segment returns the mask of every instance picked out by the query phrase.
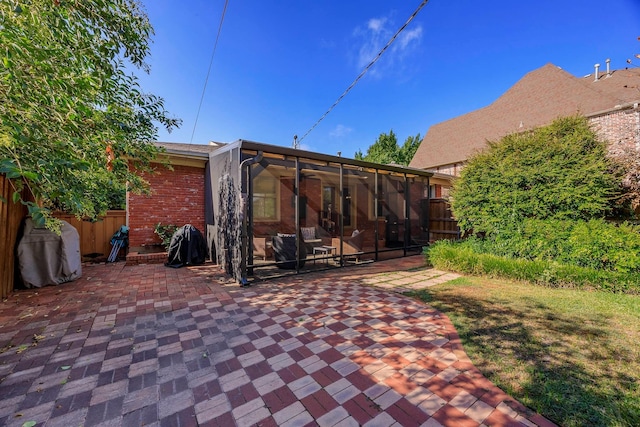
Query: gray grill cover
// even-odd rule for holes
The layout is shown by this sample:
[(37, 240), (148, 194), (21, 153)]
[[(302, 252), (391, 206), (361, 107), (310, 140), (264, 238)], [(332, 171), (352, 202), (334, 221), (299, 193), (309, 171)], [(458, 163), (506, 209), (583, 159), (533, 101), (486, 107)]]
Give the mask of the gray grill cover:
[(59, 284), (71, 281), (81, 277), (82, 271), (79, 234), (75, 228), (67, 222), (62, 221), (61, 234), (60, 236), (45, 228), (36, 228), (31, 218), (27, 218), (25, 222), (24, 233), (18, 245), (18, 257), (20, 272), (25, 286), (29, 288), (34, 287), (40, 287), (51, 284)]

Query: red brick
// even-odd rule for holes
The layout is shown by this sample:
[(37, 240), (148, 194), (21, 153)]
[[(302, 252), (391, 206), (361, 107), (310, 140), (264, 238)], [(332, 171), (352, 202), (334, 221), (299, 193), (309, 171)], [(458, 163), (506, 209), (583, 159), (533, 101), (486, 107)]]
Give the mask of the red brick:
[(403, 426), (421, 425), (424, 422), (429, 418), (424, 412), (407, 402), (406, 399), (401, 399), (393, 405), (386, 409), (386, 412), (393, 417), (396, 422)]
[(452, 399), (464, 389), (453, 385), (449, 383), (438, 377), (433, 377), (426, 381), (423, 385), (429, 389), (429, 390), (435, 393), (442, 398), (448, 401)]
[(371, 400), (367, 398), (365, 394), (360, 394), (355, 396), (352, 400), (356, 402), (362, 409), (373, 417), (377, 416), (381, 411), (378, 405)]
[(451, 380), (450, 384), (463, 389), (474, 396), (479, 398), (484, 395), (487, 391), (487, 389), (480, 387), (477, 382), (472, 379), (464, 374), (460, 374)]
[(352, 399), (347, 401), (342, 405), (349, 414), (351, 416), (361, 425), (365, 424), (365, 423), (373, 418), (370, 414), (363, 409)]
[(411, 363), (408, 360), (396, 353), (391, 353), (380, 360), (386, 363), (393, 368), (397, 370), (402, 369)]
[(496, 409), (482, 422), (486, 425), (500, 427), (522, 427), (522, 424), (500, 411)]
[(353, 385), (362, 391), (366, 390), (372, 386), (377, 383), (368, 375), (367, 371), (359, 370), (354, 372), (353, 372), (346, 377), (345, 378), (350, 381), (352, 385)]
[(301, 378), (307, 375), (307, 374), (299, 365), (295, 364), (288, 367), (284, 368), (277, 372), (280, 377), (285, 383), (289, 383)]
[(498, 388), (496, 386), (492, 385), (486, 393), (482, 395), (481, 400), (490, 405), (496, 407), (501, 403), (506, 400), (510, 400), (511, 399), (508, 395)]
[(412, 391), (418, 386), (407, 378), (407, 377), (399, 373), (395, 373), (395, 374), (385, 380), (386, 384), (397, 392), (403, 395), (409, 394)]
[(340, 352), (334, 348), (332, 348), (317, 354), (320, 359), (328, 364), (331, 364), (335, 362), (344, 358), (344, 355)]
[(312, 394), (318, 402), (325, 410), (327, 413), (339, 406), (335, 399), (328, 394), (324, 388)]
[[(432, 417), (446, 427), (478, 427), (479, 425), (477, 422), (467, 416), (456, 408), (447, 404), (438, 410)], [(497, 425), (486, 421), (485, 419), (485, 423), (492, 426)]]
[(300, 400), (300, 401), (311, 415), (312, 417), (316, 419), (320, 417), (326, 413), (325, 408), (312, 396), (314, 395), (309, 395)]
[(158, 222), (180, 226), (190, 223), (204, 233), (205, 229), (204, 203), (205, 197), (204, 187), (205, 177), (204, 168), (175, 165), (172, 172), (160, 165), (156, 165), (157, 173), (143, 175), (150, 185), (151, 195), (139, 195), (131, 193), (128, 196), (128, 220), (130, 229), (129, 242), (131, 247), (160, 243), (160, 239), (154, 232), (154, 227)]
[(416, 361), (416, 363), (434, 373), (437, 374), (447, 368), (446, 364), (430, 357), (426, 356)]

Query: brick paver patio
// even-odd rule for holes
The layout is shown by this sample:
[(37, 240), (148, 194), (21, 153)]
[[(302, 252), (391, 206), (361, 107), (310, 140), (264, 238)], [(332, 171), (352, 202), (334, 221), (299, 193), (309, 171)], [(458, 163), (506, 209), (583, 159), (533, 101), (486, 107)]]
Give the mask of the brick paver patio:
[(125, 267), (123, 263), (84, 266), (82, 279), (63, 285), (16, 292), (0, 304), (0, 425), (21, 426), (29, 421), (48, 426), (356, 426), (545, 426), (554, 424), (516, 402), (482, 376), (469, 361), (449, 320), (431, 307), (403, 296), (399, 291), (433, 285), (457, 277), (422, 267), (421, 255), (351, 268), (263, 282), (245, 289), (228, 282), (214, 265), (176, 269), (155, 265)]

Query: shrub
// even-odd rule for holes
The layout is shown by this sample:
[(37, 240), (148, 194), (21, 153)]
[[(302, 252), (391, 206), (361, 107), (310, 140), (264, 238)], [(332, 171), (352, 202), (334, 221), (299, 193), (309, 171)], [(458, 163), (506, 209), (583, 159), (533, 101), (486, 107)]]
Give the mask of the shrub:
[(602, 220), (579, 221), (557, 220), (539, 220), (527, 219), (518, 227), (514, 227), (483, 239), (473, 236), (464, 241), (463, 246), (472, 248), (475, 252), (528, 260), (542, 260), (555, 261), (578, 266), (611, 271), (630, 272), (640, 272), (640, 227), (625, 223), (619, 225)]
[(622, 292), (636, 294), (640, 294), (640, 272), (608, 271), (568, 264), (551, 260), (535, 260), (517, 259), (486, 253), (481, 253), (474, 251), (479, 247), (476, 243), (439, 241), (425, 250), (428, 261), (434, 266), (438, 268), (470, 274), (512, 279), (550, 286), (558, 286), (588, 288), (612, 292)]
[(157, 223), (154, 227), (154, 232), (160, 237), (163, 246), (167, 251), (171, 243), (171, 239), (178, 226), (172, 224), (168, 224), (164, 225), (161, 223)]
[(497, 236), (501, 231), (520, 226), (525, 219), (585, 220), (603, 217), (612, 209), (612, 200), (619, 193), (620, 179), (613, 162), (606, 156), (606, 143), (599, 140), (584, 117), (569, 117), (556, 120), (549, 126), (526, 132), (508, 135), (498, 142), (489, 142), (487, 149), (471, 157), (454, 185), (451, 195), (452, 209), (460, 227), (465, 231), (485, 232), (487, 236)]
[(571, 232), (567, 242), (569, 248), (562, 260), (577, 265), (592, 268), (625, 272), (640, 271), (640, 235), (638, 227), (625, 223), (618, 226), (601, 220), (592, 220), (587, 222), (576, 223)]

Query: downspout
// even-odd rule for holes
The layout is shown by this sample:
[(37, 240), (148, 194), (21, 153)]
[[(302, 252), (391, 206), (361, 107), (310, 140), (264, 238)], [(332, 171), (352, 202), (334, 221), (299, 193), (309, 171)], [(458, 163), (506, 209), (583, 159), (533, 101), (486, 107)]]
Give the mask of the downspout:
[(263, 152), (259, 150), (255, 157), (246, 159), (240, 163), (239, 168), (241, 177), (243, 176), (245, 168), (247, 168), (245, 188), (246, 192), (242, 194), (241, 199), (242, 208), (241, 209), (242, 220), (241, 239), (241, 273), (240, 286), (245, 287), (250, 285), (247, 278), (247, 260), (249, 253), (249, 247), (253, 248), (253, 233), (249, 234), (248, 229), (248, 204), (253, 202), (248, 199), (252, 195), (251, 186), (252, 184), (251, 179), (250, 166), (261, 161), (263, 157)]

